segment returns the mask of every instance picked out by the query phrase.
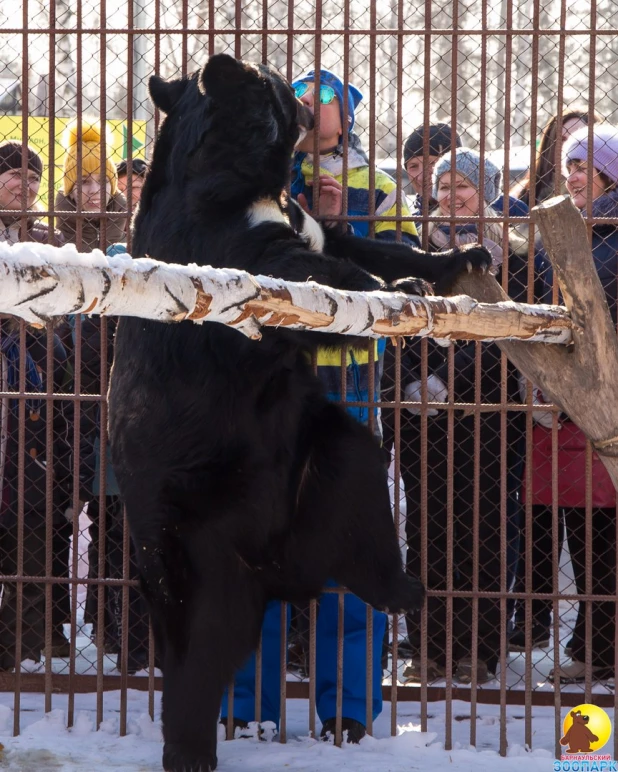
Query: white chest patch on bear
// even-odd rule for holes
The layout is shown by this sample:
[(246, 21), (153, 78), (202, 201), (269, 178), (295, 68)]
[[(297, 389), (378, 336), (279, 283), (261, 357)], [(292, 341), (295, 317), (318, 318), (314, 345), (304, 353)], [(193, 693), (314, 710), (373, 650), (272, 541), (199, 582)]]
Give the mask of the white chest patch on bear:
[[(256, 227), (262, 223), (273, 222), (284, 224), (291, 227), (290, 220), (281, 209), (277, 202), (271, 199), (262, 199), (251, 205), (247, 213), (250, 227)], [(305, 242), (311, 251), (322, 252), (325, 241), (323, 231), (319, 223), (301, 209), (299, 205), (295, 204), (298, 210), (300, 223), (297, 233)]]
[(248, 211), (248, 215), (250, 227), (255, 227), (263, 223), (272, 222), (280, 223), (289, 226), (290, 224), (288, 217), (282, 211), (280, 207), (274, 200), (264, 198), (252, 204)]
[(325, 240), (323, 231), (321, 225), (308, 214), (303, 211), (304, 217), (302, 227), (299, 234), (307, 243), (310, 249), (315, 252), (319, 252), (323, 251)]

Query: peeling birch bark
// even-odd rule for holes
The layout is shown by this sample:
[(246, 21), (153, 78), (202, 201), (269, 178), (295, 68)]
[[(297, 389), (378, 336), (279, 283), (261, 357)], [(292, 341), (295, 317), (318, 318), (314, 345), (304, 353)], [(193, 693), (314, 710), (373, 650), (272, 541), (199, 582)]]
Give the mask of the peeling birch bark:
[(259, 339), (263, 325), (372, 337), (387, 336), (426, 336), (447, 339), (490, 340), (510, 338), (566, 345), (572, 339), (571, 320), (564, 307), (518, 304), (508, 301), (495, 304), (480, 303), (467, 296), (421, 298), (400, 293), (339, 291), (313, 282), (299, 283), (264, 277), (255, 277), (243, 271), (197, 266), (170, 265), (146, 258), (133, 260), (128, 254), (109, 258), (97, 250), (89, 254), (78, 254), (73, 244), (60, 248), (34, 243), (10, 245), (0, 243), (0, 313), (12, 314), (33, 323), (45, 322), (54, 316), (79, 313), (138, 317), (165, 322), (219, 322), (239, 330), (252, 339)]

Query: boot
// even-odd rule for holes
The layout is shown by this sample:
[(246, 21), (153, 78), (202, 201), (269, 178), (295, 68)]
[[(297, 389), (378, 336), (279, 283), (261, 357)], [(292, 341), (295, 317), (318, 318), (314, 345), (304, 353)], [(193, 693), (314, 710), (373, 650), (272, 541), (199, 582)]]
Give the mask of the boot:
[(458, 660), (453, 679), (463, 684), (470, 684), (473, 679), (473, 668), (475, 671), (477, 684), (483, 684), (495, 679), (495, 673), (490, 670), (486, 662), (478, 658), (474, 664), (470, 656)]
[[(422, 677), (421, 660), (417, 657), (413, 657), (409, 665), (404, 670), (402, 675), (406, 678), (405, 683), (422, 683)], [(427, 683), (446, 679), (446, 668), (432, 659), (426, 659), (427, 671)]]
[[(342, 717), (342, 733), (344, 742), (355, 744), (359, 743), (366, 733), (366, 729), (364, 725), (353, 719)], [(320, 738), (325, 741), (335, 737), (336, 731), (336, 718), (332, 718), (324, 721), (320, 735)]]
[(65, 658), (70, 656), (70, 642), (61, 630), (56, 629), (52, 631), (51, 652), (51, 657)]
[[(580, 683), (586, 680), (586, 667), (585, 663), (574, 660), (567, 664), (560, 664), (549, 672), (548, 680), (554, 683), (567, 684)], [(614, 669), (610, 667), (596, 666), (592, 666), (591, 671), (592, 681), (599, 681), (608, 679), (614, 677)]]
[[(533, 622), (530, 639), (531, 649), (544, 649), (549, 648), (550, 642), (550, 633), (548, 628)], [(517, 653), (526, 651), (526, 631), (524, 625), (516, 625), (512, 633), (509, 638), (509, 652)]]

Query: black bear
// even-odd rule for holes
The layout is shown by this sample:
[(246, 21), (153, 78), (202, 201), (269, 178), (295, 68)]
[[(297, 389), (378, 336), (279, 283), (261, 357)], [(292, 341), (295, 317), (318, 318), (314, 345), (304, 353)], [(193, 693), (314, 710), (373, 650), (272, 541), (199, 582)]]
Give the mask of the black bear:
[[(141, 588), (148, 605), (163, 675), (163, 767), (170, 772), (202, 772), (215, 769), (218, 714), (224, 690), (257, 643), (265, 605), (271, 599), (302, 601), (316, 596), (330, 577), (377, 609), (401, 612), (421, 607), (425, 589), (404, 573), (392, 518), (382, 453), (371, 433), (325, 396), (311, 368), (309, 351), (328, 340), (323, 334), (266, 328), (259, 343), (224, 325), (166, 324), (125, 317), (118, 326), (109, 398), (112, 458), (127, 512), (137, 557)], [(336, 288), (352, 290), (395, 289), (424, 292), (424, 279), (435, 281), (474, 268), (486, 270), (491, 260), (483, 248), (430, 256), (407, 247), (329, 235), (327, 246), (332, 255), (318, 251), (325, 239), (315, 221), (290, 212), (282, 193), (288, 180), (291, 155), (302, 129), (312, 127), (312, 115), (295, 97), (288, 83), (273, 70), (218, 55), (211, 57), (201, 72), (176, 81), (150, 80), (151, 98), (164, 114), (134, 227), (133, 254), (170, 262), (235, 268), (295, 281), (311, 279)], [(342, 339), (333, 335), (328, 339), (334, 346)]]

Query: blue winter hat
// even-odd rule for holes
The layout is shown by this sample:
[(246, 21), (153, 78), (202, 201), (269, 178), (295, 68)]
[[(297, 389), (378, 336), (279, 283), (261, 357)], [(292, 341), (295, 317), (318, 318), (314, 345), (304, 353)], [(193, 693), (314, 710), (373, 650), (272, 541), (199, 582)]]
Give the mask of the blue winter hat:
[[(340, 78), (330, 71), (325, 69), (320, 69), (320, 84), (332, 87), (339, 101), (342, 127), (348, 126), (348, 132), (353, 129), (355, 120), (355, 109), (362, 100), (364, 95), (357, 88), (348, 83), (348, 110), (349, 122), (344, 119), (343, 111), (344, 107), (344, 85)], [(293, 88), (298, 84), (302, 82), (316, 82), (315, 70), (311, 70), (306, 73), (296, 80), (291, 84)]]

